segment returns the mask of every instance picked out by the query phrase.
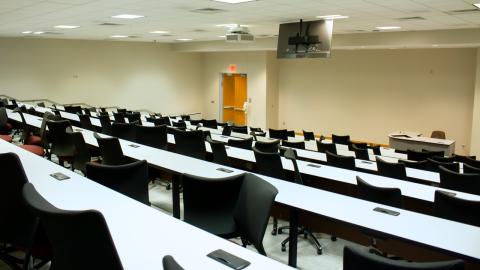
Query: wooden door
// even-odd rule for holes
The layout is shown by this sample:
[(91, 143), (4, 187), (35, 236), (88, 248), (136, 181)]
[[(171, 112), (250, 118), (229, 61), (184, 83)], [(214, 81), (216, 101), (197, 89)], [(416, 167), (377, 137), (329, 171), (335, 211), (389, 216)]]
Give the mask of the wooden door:
[(223, 92), (223, 122), (234, 122), (234, 113), (235, 91), (235, 85), (234, 76), (231, 74), (223, 74), (223, 86), (222, 84)]
[(234, 114), (234, 121), (236, 125), (246, 125), (246, 113), (244, 109), (244, 104), (247, 100), (247, 83), (246, 76), (244, 75), (236, 74), (234, 78), (235, 84), (235, 91)]
[(246, 116), (244, 108), (244, 104), (247, 100), (247, 79), (246, 75), (242, 74), (223, 74), (222, 78), (223, 98), (223, 122), (232, 122), (237, 125), (246, 125)]

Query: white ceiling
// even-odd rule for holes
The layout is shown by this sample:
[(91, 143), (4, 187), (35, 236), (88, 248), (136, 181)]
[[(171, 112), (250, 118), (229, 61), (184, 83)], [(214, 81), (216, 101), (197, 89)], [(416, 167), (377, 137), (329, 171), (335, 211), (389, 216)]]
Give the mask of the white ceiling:
[[(207, 0), (4, 0), (0, 0), (0, 36), (9, 37), (32, 36), (20, 33), (28, 30), (54, 32), (58, 34), (40, 35), (39, 37), (101, 40), (110, 39), (110, 35), (123, 35), (138, 36), (130, 41), (148, 41), (171, 42), (178, 38), (191, 38), (195, 40), (218, 40), (220, 35), (224, 35), (227, 29), (215, 26), (219, 24), (233, 23), (250, 25), (250, 31), (258, 37), (276, 35), (278, 31), (278, 23), (296, 21), (301, 18), (311, 20), (320, 15), (340, 14), (349, 16), (349, 19), (335, 20), (334, 33), (351, 33), (374, 30), (376, 26), (402, 26), (401, 31), (471, 28), (480, 28), (480, 11), (454, 15), (447, 13), (456, 10), (476, 9), (472, 4), (480, 0), (260, 0), (239, 4), (228, 4)], [(111, 18), (111, 15), (126, 14), (145, 15), (145, 18), (130, 20)], [(213, 14), (194, 13), (190, 11), (202, 8), (217, 8), (225, 11)], [(54, 25), (77, 25), (81, 28), (67, 30), (55, 29)], [(168, 37), (148, 33), (155, 30), (169, 31), (173, 36)], [(426, 20), (400, 21), (398, 18), (421, 16)], [(123, 24), (120, 26), (99, 26), (104, 22)]]

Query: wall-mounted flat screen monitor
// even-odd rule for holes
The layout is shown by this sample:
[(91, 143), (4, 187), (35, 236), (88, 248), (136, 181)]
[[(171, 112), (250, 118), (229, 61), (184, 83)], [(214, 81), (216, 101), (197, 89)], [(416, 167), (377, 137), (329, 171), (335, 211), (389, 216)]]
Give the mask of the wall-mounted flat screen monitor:
[(333, 27), (333, 20), (301, 21), (297, 23), (290, 23), (280, 24), (277, 49), (277, 58), (325, 58), (330, 57), (331, 44)]

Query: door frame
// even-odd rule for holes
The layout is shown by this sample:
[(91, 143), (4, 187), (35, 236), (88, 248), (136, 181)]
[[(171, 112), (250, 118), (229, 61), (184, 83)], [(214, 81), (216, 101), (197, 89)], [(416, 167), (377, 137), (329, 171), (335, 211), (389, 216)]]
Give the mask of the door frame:
[[(219, 122), (223, 122), (223, 107), (224, 109), (223, 100), (223, 75), (227, 74), (236, 75), (243, 75), (246, 77), (247, 83), (247, 103), (249, 98), (248, 83), (248, 74), (246, 73), (236, 73), (224, 72), (220, 72), (219, 75), (219, 89), (218, 115), (218, 120)], [(244, 124), (248, 125), (248, 117), (246, 119), (246, 123)]]

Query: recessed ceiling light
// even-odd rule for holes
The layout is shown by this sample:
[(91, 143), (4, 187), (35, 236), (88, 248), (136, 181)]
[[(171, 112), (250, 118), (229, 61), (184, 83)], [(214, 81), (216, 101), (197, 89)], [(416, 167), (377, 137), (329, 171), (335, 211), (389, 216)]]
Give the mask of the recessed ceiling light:
[(257, 1), (255, 0), (213, 0), (211, 1), (220, 2), (232, 4), (235, 4), (248, 2)]
[(226, 38), (226, 36), (224, 35), (222, 35), (217, 37), (221, 38)]
[(231, 23), (227, 23), (229, 24), (218, 24), (214, 26), (219, 27), (230, 28), (239, 27), (252, 27), (249, 25), (237, 24)]
[(148, 33), (155, 34), (167, 34), (170, 32), (166, 31), (152, 31)]
[(58, 26), (54, 26), (54, 28), (63, 29), (73, 29), (78, 28), (81, 26), (66, 25), (56, 25)]
[(320, 16), (316, 16), (316, 18), (323, 19), (344, 19), (349, 18), (349, 16), (341, 15), (324, 15)]
[(33, 32), (31, 31), (23, 31), (22, 34), (30, 34)]
[(376, 27), (376, 29), (381, 30), (390, 30), (399, 29), (402, 27), (396, 26), (378, 26), (380, 27)]
[(192, 39), (188, 38), (178, 38), (180, 39), (176, 39), (176, 41), (192, 41)]
[(46, 33), (42, 31), (41, 31), (37, 31), (32, 33), (35, 35), (38, 35)]
[(145, 17), (143, 15), (139, 15), (125, 14), (118, 14), (120, 15), (116, 15), (112, 16), (112, 18), (123, 19), (136, 19)]
[(127, 38), (130, 36), (126, 35), (113, 35), (109, 37), (113, 38)]
[(480, 9), (480, 3), (476, 3), (472, 5), (474, 5), (474, 6)]

